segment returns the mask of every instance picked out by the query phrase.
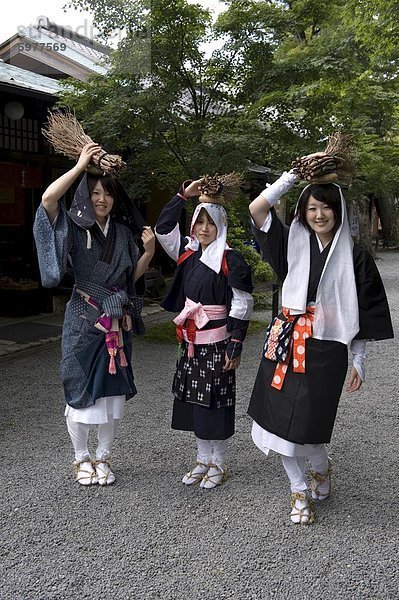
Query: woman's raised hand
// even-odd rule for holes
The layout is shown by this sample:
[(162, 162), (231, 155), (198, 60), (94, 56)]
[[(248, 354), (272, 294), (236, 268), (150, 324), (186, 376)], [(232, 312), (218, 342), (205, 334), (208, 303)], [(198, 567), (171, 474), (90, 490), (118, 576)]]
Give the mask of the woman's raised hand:
[(88, 144), (83, 147), (79, 158), (77, 164), (78, 169), (83, 172), (87, 167), (91, 161), (94, 156), (102, 151), (101, 146), (93, 142)]
[(136, 267), (134, 277), (135, 282), (144, 274), (147, 269), (154, 254), (155, 250), (155, 235), (150, 226), (145, 226), (142, 233), (141, 237), (143, 244), (144, 248), (144, 252), (138, 261)]
[(201, 180), (194, 180), (184, 191), (184, 195), (187, 197), (195, 196), (199, 196), (201, 192), (200, 184)]
[(94, 155), (102, 151), (102, 147), (94, 143), (90, 143), (83, 147), (77, 163), (73, 168), (50, 184), (43, 194), (42, 199), (42, 203), (46, 211), (51, 222), (53, 222), (58, 212), (58, 201), (66, 192), (83, 171), (85, 170)]
[(141, 237), (143, 244), (145, 253), (151, 255), (152, 257), (155, 251), (155, 235), (153, 231), (150, 226), (145, 226), (142, 233)]

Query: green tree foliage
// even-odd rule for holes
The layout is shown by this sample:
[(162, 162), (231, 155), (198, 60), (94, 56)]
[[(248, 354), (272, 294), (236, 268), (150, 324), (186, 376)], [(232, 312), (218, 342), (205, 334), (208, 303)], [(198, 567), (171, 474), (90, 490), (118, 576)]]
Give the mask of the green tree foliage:
[[(92, 135), (112, 151), (122, 152), (129, 162), (130, 184), (137, 194), (146, 195), (154, 182), (173, 191), (183, 179), (209, 172), (245, 171), (249, 161), (270, 166), (275, 171), (287, 168), (296, 156), (324, 148), (327, 135), (340, 129), (353, 135), (357, 150), (357, 173), (350, 194), (359, 198), (371, 192), (386, 199), (387, 211), (398, 194), (398, 4), (393, 0), (331, 0), (325, 3), (318, 0), (225, 0), (226, 9), (213, 24), (209, 12), (200, 5), (181, 0), (73, 0), (70, 5), (93, 12), (96, 24), (104, 36), (116, 29), (123, 29), (126, 35), (113, 55), (109, 74), (105, 77), (94, 76), (85, 84), (73, 82), (62, 101), (73, 107)], [(237, 210), (243, 223), (246, 206), (244, 201)], [(210, 53), (203, 44), (218, 42), (218, 47)]]

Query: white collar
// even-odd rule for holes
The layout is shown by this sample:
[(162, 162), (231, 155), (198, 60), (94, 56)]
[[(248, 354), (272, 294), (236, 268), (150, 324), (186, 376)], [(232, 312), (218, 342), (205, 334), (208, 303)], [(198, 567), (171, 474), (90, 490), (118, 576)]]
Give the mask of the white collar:
[[(357, 294), (353, 263), (353, 243), (350, 233), (345, 202), (341, 189), (337, 186), (340, 192), (342, 217), (340, 226), (331, 243), (331, 247), (322, 273), (317, 291), (316, 304), (313, 327), (313, 337), (324, 340), (335, 340), (346, 344), (353, 339), (359, 329)], [(309, 240), (310, 232), (295, 217), (289, 231), (288, 244), (288, 272), (283, 284), (282, 295), (283, 306), (290, 309), (292, 314), (301, 314), (305, 312), (310, 268), (310, 247)]]
[(109, 214), (105, 225), (103, 230), (102, 228), (98, 221), (96, 220), (97, 225), (99, 226), (104, 236), (104, 237), (108, 237), (107, 236), (109, 230), (110, 224), (110, 216)]

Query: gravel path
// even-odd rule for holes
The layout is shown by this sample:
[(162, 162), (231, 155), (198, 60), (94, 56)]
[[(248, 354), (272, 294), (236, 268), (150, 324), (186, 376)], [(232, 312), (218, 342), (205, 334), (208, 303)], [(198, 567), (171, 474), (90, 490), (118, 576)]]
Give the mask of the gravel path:
[[(136, 341), (135, 371), (139, 394), (128, 406), (115, 447), (114, 462), (117, 484), (108, 488), (77, 486), (71, 479), (72, 453), (63, 418), (63, 396), (58, 374), (60, 355), (59, 342), (0, 360), (2, 394), (0, 433), (0, 600), (97, 599), (108, 600), (231, 599), (239, 600), (294, 599), (392, 600), (398, 598), (398, 558), (397, 419), (398, 356), (396, 340), (368, 344), (367, 383), (357, 395), (343, 394), (330, 451), (334, 463), (333, 496), (317, 509), (317, 522), (308, 528), (292, 524), (289, 519), (289, 487), (278, 456), (266, 458), (254, 446), (250, 437), (251, 422), (246, 411), (263, 340), (263, 332), (248, 337), (238, 378), (237, 432), (232, 441), (229, 461), (232, 476), (222, 487), (209, 491), (183, 486), (179, 480), (194, 459), (194, 443), (190, 434), (170, 430), (171, 386), (175, 347), (149, 343), (141, 339)], [(399, 291), (397, 285), (399, 254), (382, 252), (378, 264), (386, 284), (396, 331), (398, 326)]]

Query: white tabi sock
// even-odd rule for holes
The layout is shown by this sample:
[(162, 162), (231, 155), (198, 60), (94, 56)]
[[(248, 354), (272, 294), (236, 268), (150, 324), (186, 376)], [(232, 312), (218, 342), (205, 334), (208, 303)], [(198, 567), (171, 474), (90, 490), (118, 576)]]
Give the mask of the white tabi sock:
[(67, 416), (66, 420), (68, 432), (70, 436), (74, 448), (75, 454), (75, 458), (76, 462), (81, 462), (86, 458), (91, 456), (88, 449), (88, 439), (90, 428), (91, 426), (89, 424), (76, 422), (71, 419)]
[(302, 492), (307, 490), (307, 485), (305, 481), (305, 457), (289, 457), (282, 455), (282, 463), (290, 481), (291, 489), (292, 492)]

